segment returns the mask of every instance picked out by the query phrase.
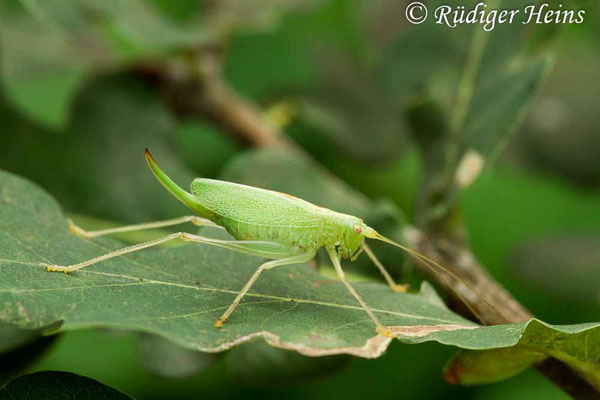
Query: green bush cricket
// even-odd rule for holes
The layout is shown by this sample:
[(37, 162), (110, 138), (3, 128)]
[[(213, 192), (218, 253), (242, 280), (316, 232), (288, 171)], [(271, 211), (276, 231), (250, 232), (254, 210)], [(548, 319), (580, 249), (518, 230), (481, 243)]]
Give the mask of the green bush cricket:
[(138, 224), (97, 231), (87, 231), (71, 223), (70, 230), (83, 237), (92, 238), (116, 233), (171, 226), (189, 222), (199, 226), (211, 226), (223, 228), (237, 240), (221, 240), (183, 232), (174, 233), (157, 239), (116, 250), (80, 263), (67, 266), (43, 264), (49, 272), (72, 272), (108, 259), (154, 246), (176, 239), (213, 245), (256, 256), (270, 259), (257, 269), (222, 316), (213, 324), (220, 329), (263, 271), (279, 266), (301, 263), (310, 261), (321, 247), (325, 248), (340, 280), (359, 303), (376, 326), (378, 332), (389, 337), (393, 336), (392, 332), (384, 326), (345, 277), (340, 261), (345, 258), (353, 261), (364, 251), (380, 271), (393, 291), (406, 291), (406, 286), (396, 284), (390, 275), (366, 243), (365, 238), (380, 240), (400, 248), (419, 260), (435, 266), (458, 279), (454, 274), (428, 258), (383, 236), (368, 226), (360, 218), (323, 208), (287, 194), (229, 182), (202, 178), (195, 179), (191, 185), (191, 193), (184, 190), (170, 179), (159, 167), (147, 148), (145, 154), (148, 166), (160, 183), (174, 196), (199, 215), (182, 217), (163, 221)]

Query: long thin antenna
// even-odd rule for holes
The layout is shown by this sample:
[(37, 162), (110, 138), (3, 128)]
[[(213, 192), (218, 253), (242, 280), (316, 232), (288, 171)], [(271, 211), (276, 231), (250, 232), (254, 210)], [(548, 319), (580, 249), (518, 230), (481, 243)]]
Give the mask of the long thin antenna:
[[(412, 249), (402, 245), (382, 235), (373, 230), (374, 234), (370, 237), (393, 245), (403, 250), (420, 261), (432, 271), (443, 278), (450, 287), (452, 287), (451, 283), (445, 276), (441, 275), (440, 271), (455, 279), (467, 287), (474, 293), (507, 322), (509, 321), (503, 313), (501, 312), (493, 305), (480, 293), (476, 289), (452, 272), (435, 261), (420, 253)], [(456, 290), (455, 293), (473, 314), (476, 317), (484, 324), (485, 323), (481, 316), (459, 291), (460, 290)]]

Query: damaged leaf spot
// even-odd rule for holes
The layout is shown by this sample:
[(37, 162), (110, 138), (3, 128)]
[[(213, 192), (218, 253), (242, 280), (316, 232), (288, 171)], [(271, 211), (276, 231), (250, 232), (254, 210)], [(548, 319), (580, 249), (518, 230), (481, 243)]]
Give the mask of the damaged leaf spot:
[(441, 324), (439, 325), (425, 325), (403, 326), (393, 326), (389, 327), (392, 332), (398, 337), (400, 336), (409, 337), (424, 337), (436, 332), (445, 331), (452, 331), (468, 329), (468, 330), (477, 329), (479, 326), (470, 325), (448, 324)]

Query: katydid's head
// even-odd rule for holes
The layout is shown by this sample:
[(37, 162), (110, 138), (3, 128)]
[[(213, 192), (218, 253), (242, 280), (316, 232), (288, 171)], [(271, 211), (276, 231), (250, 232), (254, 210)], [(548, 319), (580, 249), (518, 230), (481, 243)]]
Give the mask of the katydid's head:
[(364, 223), (363, 219), (348, 215), (344, 215), (343, 221), (344, 233), (342, 242), (340, 244), (339, 252), (342, 257), (353, 260), (358, 257), (362, 250), (362, 244), (365, 238), (374, 239), (386, 242), (399, 247), (400, 245), (384, 237), (375, 230)]
[(354, 259), (360, 254), (361, 244), (365, 237), (363, 233), (365, 229), (371, 229), (366, 225), (362, 219), (349, 215), (339, 214), (342, 216), (341, 221), (343, 228), (343, 234), (339, 249), (339, 253), (343, 258)]
[(361, 233), (364, 237), (371, 239), (379, 240), (400, 248), (405, 249), (404, 246), (402, 246), (396, 242), (384, 236), (379, 233), (374, 229), (365, 225), (360, 227)]
[(346, 239), (346, 246), (351, 252), (349, 257), (356, 256), (360, 253), (357, 251), (359, 250), (362, 242), (365, 238), (373, 239), (385, 242), (392, 245), (406, 250), (405, 247), (388, 238), (387, 238), (379, 233), (374, 229), (365, 224), (363, 220), (355, 217), (351, 217), (348, 222), (348, 223), (351, 228), (347, 230)]

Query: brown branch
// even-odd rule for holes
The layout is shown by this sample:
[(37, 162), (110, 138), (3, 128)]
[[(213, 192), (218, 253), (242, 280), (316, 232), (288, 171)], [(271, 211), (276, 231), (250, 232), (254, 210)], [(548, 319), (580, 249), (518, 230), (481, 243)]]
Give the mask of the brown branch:
[(195, 53), (192, 60), (179, 60), (168, 62), (150, 60), (142, 64), (137, 65), (133, 72), (159, 87), (163, 92), (165, 98), (174, 112), (181, 117), (192, 116), (206, 118), (245, 144), (260, 147), (276, 147), (290, 149), (294, 148), (289, 139), (267, 121), (263, 116), (259, 107), (236, 92), (223, 80), (220, 74), (220, 51), (216, 48), (211, 48)]
[[(137, 75), (153, 82), (161, 89), (174, 112), (181, 116), (197, 116), (207, 118), (250, 146), (283, 148), (302, 153), (285, 135), (266, 121), (257, 106), (230, 88), (220, 75), (219, 51), (205, 50), (196, 54), (191, 63), (192, 68), (181, 68), (181, 64), (170, 64), (149, 62), (138, 66), (134, 71)], [(467, 247), (444, 237), (433, 237), (422, 233), (414, 228), (406, 229), (407, 242), (413, 248), (439, 263), (460, 279), (434, 272), (426, 266), (418, 264), (419, 270), (433, 281), (454, 301), (453, 308), (462, 315), (473, 318), (472, 313), (461, 304), (466, 300), (485, 324), (517, 323), (529, 320), (533, 315), (490, 275)], [(599, 399), (599, 392), (576, 371), (560, 361), (550, 357), (536, 365), (537, 369), (564, 391), (576, 399)]]

